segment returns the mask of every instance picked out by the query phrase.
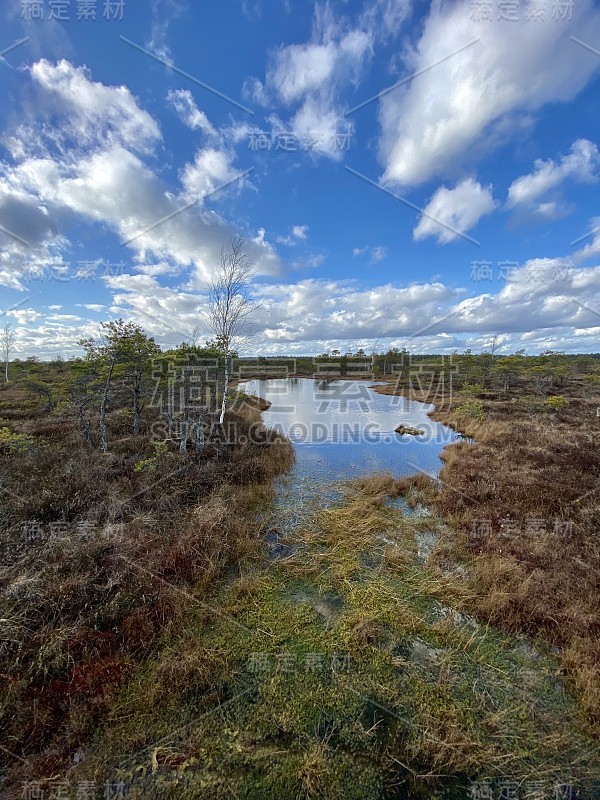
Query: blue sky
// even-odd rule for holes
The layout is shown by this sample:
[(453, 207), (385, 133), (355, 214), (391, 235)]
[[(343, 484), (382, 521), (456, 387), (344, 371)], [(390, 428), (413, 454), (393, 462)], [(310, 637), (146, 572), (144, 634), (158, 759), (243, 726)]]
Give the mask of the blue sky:
[(497, 334), (502, 350), (598, 352), (600, 327), (599, 94), (600, 10), (587, 0), (428, 3), (397, 0), (315, 3), (225, 0), (218, 5), (179, 0), (128, 0), (122, 5), (101, 0), (10, 0), (2, 8), (0, 83), (0, 276), (2, 321), (17, 328), (19, 355), (77, 354), (77, 339), (98, 333), (99, 321), (121, 316), (138, 322), (164, 346), (178, 344), (204, 323), (205, 294), (222, 245), (242, 234), (256, 268), (252, 291), (261, 304), (249, 353), (301, 354), (406, 346), (416, 353), (485, 348)]

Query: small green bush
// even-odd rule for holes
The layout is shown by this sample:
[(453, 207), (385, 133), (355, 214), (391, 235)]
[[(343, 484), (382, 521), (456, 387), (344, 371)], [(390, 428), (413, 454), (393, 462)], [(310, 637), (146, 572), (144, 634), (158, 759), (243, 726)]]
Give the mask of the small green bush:
[(472, 399), (467, 399), (457, 407), (456, 412), (459, 416), (465, 416), (473, 418), (479, 421), (483, 421), (485, 418), (485, 414), (483, 404), (480, 400)]
[(142, 472), (155, 471), (160, 461), (162, 456), (167, 455), (169, 451), (169, 446), (166, 440), (153, 442), (154, 450), (154, 455), (146, 459), (141, 460), (136, 463), (134, 467), (134, 471), (140, 473)]
[(473, 383), (465, 383), (461, 388), (461, 392), (465, 395), (472, 397), (478, 394), (483, 391), (483, 386), (479, 384)]
[(32, 448), (35, 444), (34, 437), (24, 434), (19, 434), (11, 432), (9, 427), (0, 427), (0, 452), (12, 454), (17, 454), (26, 452)]
[(554, 396), (549, 396), (546, 400), (546, 405), (553, 410), (560, 410), (565, 406), (566, 402), (565, 398), (562, 396), (556, 396), (552, 395)]

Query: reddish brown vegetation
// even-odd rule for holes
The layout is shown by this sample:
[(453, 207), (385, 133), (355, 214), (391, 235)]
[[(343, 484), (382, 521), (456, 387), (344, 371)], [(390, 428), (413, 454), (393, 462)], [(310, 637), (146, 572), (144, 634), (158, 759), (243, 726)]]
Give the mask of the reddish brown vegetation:
[[(478, 421), (451, 410), (433, 414), (434, 418), (458, 429), (476, 440), (475, 446), (462, 441), (445, 450), (439, 492), (423, 486), (439, 511), (458, 535), (455, 546), (473, 558), (478, 591), (477, 610), (490, 621), (512, 632), (519, 631), (541, 637), (560, 650), (563, 667), (577, 688), (591, 722), (600, 723), (600, 417), (595, 415), (600, 400), (573, 382), (561, 391), (567, 402), (560, 411), (547, 410), (539, 399), (530, 396), (526, 385), (512, 391), (510, 398), (504, 394), (480, 393), (486, 421)], [(462, 402), (455, 397), (454, 409)], [(421, 476), (416, 483), (429, 482)]]
[[(2, 392), (4, 418), (13, 432), (33, 435), (36, 444), (23, 452), (0, 454), (0, 485), (4, 498), (0, 515), (2, 643), (0, 649), (2, 743), (15, 757), (2, 753), (7, 768), (17, 768), (21, 778), (50, 774), (65, 767), (73, 753), (106, 715), (114, 693), (139, 659), (148, 655), (161, 636), (193, 602), (205, 603), (225, 569), (242, 554), (257, 552), (257, 525), (253, 522), (257, 505), (269, 498), (271, 477), (290, 465), (291, 446), (263, 428), (262, 444), (208, 445), (204, 454), (169, 452), (152, 461), (154, 450), (150, 434), (151, 416), (141, 437), (130, 437), (128, 416), (117, 411), (109, 419), (112, 448), (108, 455), (85, 447), (76, 419), (48, 417), (26, 407), (30, 398), (16, 388)], [(238, 436), (248, 436), (258, 417), (255, 407), (230, 412), (228, 420)], [(150, 460), (148, 467), (135, 469), (143, 459)]]

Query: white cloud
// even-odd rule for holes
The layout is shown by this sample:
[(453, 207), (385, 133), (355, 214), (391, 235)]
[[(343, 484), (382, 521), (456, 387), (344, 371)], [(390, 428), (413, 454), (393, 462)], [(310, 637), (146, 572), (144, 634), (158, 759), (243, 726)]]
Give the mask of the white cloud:
[(314, 269), (319, 268), (326, 261), (326, 255), (322, 253), (309, 255), (291, 262), (291, 268), (295, 270)]
[(211, 193), (220, 186), (234, 178), (238, 171), (232, 167), (232, 154), (212, 147), (208, 147), (197, 151), (193, 164), (187, 164), (181, 172), (180, 178), (186, 194), (189, 198), (198, 197), (202, 198)]
[(559, 331), (563, 329), (585, 328), (597, 325), (598, 315), (593, 310), (600, 302), (600, 267), (574, 268), (570, 259), (533, 259), (511, 274), (511, 278), (496, 295), (484, 294), (463, 300), (454, 307), (449, 329), (454, 330), (500, 332), (520, 332), (524, 336), (547, 329), (547, 338), (554, 338), (554, 346), (563, 347)]
[(497, 205), (493, 197), (491, 186), (483, 187), (472, 178), (468, 178), (456, 185), (454, 189), (449, 189), (443, 186), (436, 191), (425, 208), (423, 214), (413, 232), (414, 239), (419, 241), (431, 236), (437, 237), (438, 243), (444, 244), (455, 240), (458, 236), (474, 227), (481, 217), (492, 212)]
[(170, 65), (174, 63), (170, 48), (167, 41), (167, 37), (171, 22), (181, 14), (185, 6), (177, 0), (152, 0), (151, 11), (152, 9), (152, 20), (150, 37), (146, 42), (146, 48), (148, 49), (165, 62)]
[[(590, 240), (578, 250), (574, 254), (574, 261), (578, 263), (600, 254), (600, 216), (590, 219), (590, 229), (588, 235), (584, 238)], [(581, 243), (585, 239), (575, 240), (574, 244)]]
[[(39, 105), (28, 107), (28, 115), (6, 139), (13, 144), (11, 161), (0, 162), (0, 224), (14, 233), (25, 232), (29, 247), (0, 233), (0, 283), (23, 290), (25, 281), (48, 272), (69, 269), (62, 258), (70, 243), (59, 232), (66, 212), (106, 226), (126, 242), (141, 270), (158, 263), (157, 270), (163, 273), (191, 268), (190, 285), (205, 285), (218, 261), (219, 251), (239, 230), (205, 205), (201, 198), (239, 173), (233, 166), (234, 153), (226, 146), (203, 148), (197, 152), (194, 161), (180, 170), (181, 189), (175, 192), (163, 183), (141, 158), (162, 135), (154, 119), (140, 108), (126, 87), (109, 87), (92, 82), (86, 71), (61, 60), (56, 66), (41, 60), (29, 70), (38, 88)], [(249, 249), (259, 274), (276, 275), (281, 267), (277, 254), (269, 243), (244, 232), (250, 238)], [(235, 181), (227, 191), (238, 192), (247, 182)], [(52, 124), (45, 123), (48, 108), (53, 110)], [(38, 132), (31, 138), (21, 136), (25, 129)]]
[(572, 36), (593, 42), (600, 36), (600, 12), (590, 0), (581, 0), (573, 5), (572, 22), (548, 20), (545, 24), (531, 24), (522, 13), (520, 21), (497, 21), (493, 24), (474, 21), (471, 1), (460, 0), (453, 3), (432, 3), (421, 37), (414, 48), (405, 52), (406, 75), (425, 69), (417, 78), (382, 97), (379, 112), (381, 131), (379, 154), (384, 168), (383, 183), (404, 186), (418, 185), (433, 178), (452, 176), (465, 157), (489, 153), (489, 145), (506, 141), (494, 136), (500, 126), (508, 124), (515, 130), (515, 116), (534, 112), (547, 103), (571, 100), (584, 86), (600, 65), (599, 61), (571, 40)]
[(412, 0), (376, 0), (364, 9), (360, 22), (362, 27), (373, 31), (378, 39), (385, 43), (390, 39), (397, 37), (401, 30), (403, 25), (410, 15), (412, 10)]
[[(591, 183), (597, 180), (597, 170), (600, 163), (600, 153), (597, 146), (591, 141), (584, 139), (579, 139), (573, 143), (569, 154), (563, 157), (558, 161), (537, 159), (534, 163), (534, 170), (530, 173), (517, 178), (509, 187), (506, 205), (510, 209), (520, 205), (531, 206), (550, 191), (555, 189), (568, 179), (583, 183)], [(557, 204), (552, 202), (538, 204), (537, 211), (544, 216), (554, 217), (559, 211)]]
[(56, 314), (52, 315), (49, 315), (46, 319), (49, 324), (60, 323), (60, 324), (65, 323), (83, 322), (84, 320), (80, 317), (76, 315), (68, 314)]
[[(471, 341), (485, 347), (493, 334), (501, 334), (507, 348), (525, 346), (531, 351), (536, 341), (545, 343), (540, 349), (570, 346), (576, 350), (593, 349), (593, 329), (598, 327), (599, 316), (593, 309), (600, 308), (600, 267), (576, 268), (563, 259), (536, 259), (511, 272), (511, 278), (496, 294), (488, 293), (465, 297), (463, 289), (454, 289), (439, 282), (396, 286), (389, 284), (361, 289), (355, 282), (323, 279), (305, 279), (292, 284), (275, 283), (254, 286), (254, 297), (262, 303), (256, 318), (258, 334), (250, 347), (258, 353), (315, 352), (323, 348), (315, 343), (338, 342), (337, 349), (352, 350), (365, 343), (398, 341), (416, 351), (429, 347), (456, 349)], [(179, 341), (193, 329), (197, 315), (198, 296), (159, 286), (156, 282), (148, 283), (137, 276), (120, 276), (112, 279), (112, 286), (119, 291), (111, 311), (135, 319), (171, 343)], [(425, 321), (432, 323), (440, 319), (439, 326), (433, 325), (421, 334)]]
[(269, 84), (274, 87), (283, 102), (289, 104), (303, 99), (308, 94), (321, 89), (331, 81), (338, 56), (338, 46), (332, 42), (321, 44), (290, 45), (279, 50), (267, 78)]
[(290, 119), (284, 121), (274, 114), (271, 119), (274, 129), (279, 132), (292, 133), (299, 142), (315, 142), (310, 151), (314, 156), (323, 155), (339, 161), (344, 153), (343, 137), (352, 133), (354, 124), (345, 118), (340, 98), (341, 89), (349, 84), (356, 84), (366, 62), (371, 56), (374, 43), (374, 33), (365, 25), (353, 27), (344, 17), (336, 18), (329, 4), (321, 5), (317, 3), (311, 37), (308, 42), (283, 46), (271, 53), (264, 84), (255, 78), (247, 82), (246, 90), (255, 101), (267, 106), (279, 103), (294, 110)]
[(563, 205), (555, 201), (541, 202), (533, 209), (535, 215), (547, 220), (556, 220), (566, 217), (570, 212), (570, 208)]
[(309, 226), (305, 225), (296, 225), (292, 226), (288, 235), (284, 236), (277, 236), (277, 242), (286, 246), (291, 247), (296, 245), (301, 241), (306, 241), (308, 237)]
[(371, 259), (371, 263), (374, 264), (379, 262), (387, 257), (388, 251), (386, 247), (382, 246), (376, 246), (372, 251)]
[(167, 96), (167, 100), (174, 108), (182, 121), (185, 125), (193, 130), (201, 130), (210, 137), (218, 137), (217, 131), (208, 119), (205, 113), (198, 108), (193, 98), (191, 91), (182, 89), (177, 90), (169, 90)]
[(382, 245), (372, 247), (366, 246), (353, 248), (352, 253), (353, 257), (357, 257), (365, 254), (369, 252), (370, 254), (370, 260), (371, 264), (375, 264), (386, 258), (388, 254), (388, 248)]
[[(256, 353), (317, 353), (329, 347), (352, 352), (361, 346), (368, 350), (377, 341), (380, 348), (405, 345), (413, 352), (448, 352), (470, 346), (477, 350), (487, 347), (492, 336), (499, 333), (502, 353), (526, 347), (529, 353), (551, 348), (575, 352), (596, 351), (600, 303), (600, 267), (577, 268), (564, 259), (536, 259), (511, 272), (510, 279), (498, 292), (465, 297), (465, 291), (436, 282), (398, 286), (387, 284), (363, 289), (354, 281), (306, 279), (290, 284), (276, 283), (253, 286), (253, 296), (262, 304), (255, 318), (257, 335), (249, 347)], [(161, 286), (157, 278), (145, 275), (124, 274), (105, 277), (105, 282), (115, 294), (108, 313), (138, 322), (164, 345), (175, 345), (189, 335), (199, 321), (198, 309), (205, 297), (197, 292)], [(95, 324), (68, 313), (49, 317), (38, 326), (18, 329), (20, 352), (54, 355), (56, 351), (77, 352), (76, 340), (97, 333)], [(425, 319), (430, 326), (422, 334)]]
[(85, 67), (76, 67), (65, 59), (53, 64), (43, 58), (31, 67), (31, 77), (42, 92), (38, 99), (36, 113), (50, 116), (61, 115), (61, 137), (67, 133), (74, 137), (79, 148), (101, 144), (120, 144), (141, 152), (149, 152), (161, 135), (158, 123), (146, 112), (141, 109), (128, 88), (121, 86), (115, 87), (92, 81)]
[(30, 309), (11, 309), (6, 312), (6, 315), (15, 319), (19, 325), (29, 324), (44, 316), (34, 309), (28, 308)]
[(305, 225), (294, 225), (291, 230), (293, 236), (298, 239), (302, 240), (306, 240), (308, 235), (309, 226)]

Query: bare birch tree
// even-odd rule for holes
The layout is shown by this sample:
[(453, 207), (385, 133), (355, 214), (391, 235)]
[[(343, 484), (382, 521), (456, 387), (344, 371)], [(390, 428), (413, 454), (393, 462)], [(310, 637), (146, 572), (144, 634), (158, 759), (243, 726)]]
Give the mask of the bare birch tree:
[(0, 334), (0, 347), (5, 365), (5, 382), (9, 382), (8, 366), (15, 348), (16, 338), (16, 333), (13, 329), (10, 323), (6, 323)]
[(251, 335), (250, 317), (261, 305), (250, 297), (249, 289), (253, 271), (252, 264), (247, 254), (244, 240), (238, 236), (232, 239), (230, 247), (221, 249), (218, 269), (209, 289), (209, 304), (207, 314), (207, 322), (215, 338), (216, 345), (223, 354), (225, 363), (223, 392), (220, 419), (220, 424), (224, 422), (231, 367), (232, 350)]

